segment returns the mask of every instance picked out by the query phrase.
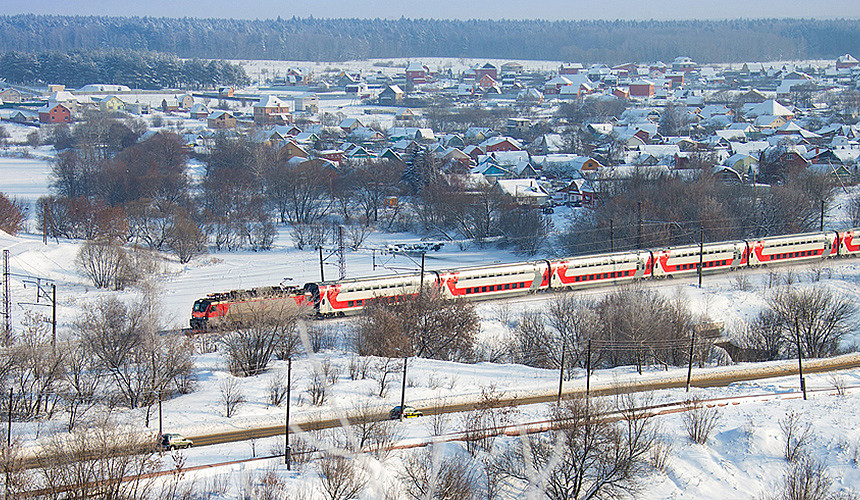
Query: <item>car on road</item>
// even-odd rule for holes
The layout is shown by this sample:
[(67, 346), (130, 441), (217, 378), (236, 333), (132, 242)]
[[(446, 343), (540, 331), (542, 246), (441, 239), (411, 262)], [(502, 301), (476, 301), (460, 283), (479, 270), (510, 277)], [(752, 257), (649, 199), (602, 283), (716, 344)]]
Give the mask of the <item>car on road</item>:
[(193, 441), (179, 434), (173, 433), (166, 433), (162, 435), (161, 448), (167, 450), (171, 450), (189, 448), (193, 446)]
[[(403, 412), (403, 418), (415, 418), (423, 416), (423, 412), (414, 408), (410, 406), (406, 406)], [(395, 420), (401, 418), (401, 406), (398, 405), (390, 410), (389, 415), (390, 419)]]

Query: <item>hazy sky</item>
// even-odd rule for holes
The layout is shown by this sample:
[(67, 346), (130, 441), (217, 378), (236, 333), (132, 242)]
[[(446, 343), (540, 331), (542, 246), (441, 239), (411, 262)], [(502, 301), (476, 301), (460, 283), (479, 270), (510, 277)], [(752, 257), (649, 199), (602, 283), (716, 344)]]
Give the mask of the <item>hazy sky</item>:
[(265, 0), (251, 1), (216, 0), (1, 0), (0, 14), (33, 13), (42, 14), (183, 17), (258, 18), (293, 17), (323, 17), (398, 18), (402, 16), (413, 18), (484, 19), (645, 19), (709, 19), (783, 17), (826, 18), (860, 18), (860, 0), (586, 0), (423, 0)]

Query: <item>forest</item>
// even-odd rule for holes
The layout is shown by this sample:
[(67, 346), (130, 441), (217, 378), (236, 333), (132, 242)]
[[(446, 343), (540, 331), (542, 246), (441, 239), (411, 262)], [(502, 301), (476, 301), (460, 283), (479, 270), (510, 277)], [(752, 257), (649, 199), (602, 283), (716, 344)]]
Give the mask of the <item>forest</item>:
[(670, 61), (681, 54), (703, 63), (746, 61), (753, 57), (758, 60), (830, 59), (855, 50), (860, 43), (860, 20), (771, 19), (708, 21), (562, 21), (516, 20), (356, 19), (281, 18), (261, 20), (31, 15), (0, 16), (0, 52), (18, 51), (31, 53), (105, 50), (150, 51), (176, 55), (182, 58), (332, 61), (371, 58), (420, 57), (456, 57), (577, 61), (615, 64), (632, 61)]
[(95, 82), (126, 85), (138, 89), (187, 88), (191, 89), (212, 88), (218, 85), (248, 85), (250, 81), (242, 67), (218, 60), (205, 61), (198, 59), (180, 60), (176, 55), (170, 54), (134, 51), (104, 51), (78, 49), (69, 53), (58, 51), (35, 53), (15, 51), (0, 53), (0, 77), (10, 82), (27, 84), (43, 82), (58, 83), (73, 87), (78, 87)]

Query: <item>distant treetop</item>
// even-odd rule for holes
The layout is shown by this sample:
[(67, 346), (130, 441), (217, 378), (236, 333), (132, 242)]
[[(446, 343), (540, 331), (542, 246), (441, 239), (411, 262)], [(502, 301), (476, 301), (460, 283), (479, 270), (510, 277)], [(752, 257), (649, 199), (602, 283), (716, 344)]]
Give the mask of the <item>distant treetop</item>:
[(56, 52), (120, 50), (151, 51), (172, 54), (184, 58), (225, 59), (267, 59), (325, 61), (372, 58), (417, 57), (453, 57), (551, 60), (616, 63), (669, 60), (683, 54), (701, 62), (729, 62), (832, 58), (855, 51), (860, 44), (860, 20), (767, 19), (711, 21), (571, 21), (507, 20), (347, 19), (302, 18), (258, 20), (27, 15), (0, 16), (0, 51)]

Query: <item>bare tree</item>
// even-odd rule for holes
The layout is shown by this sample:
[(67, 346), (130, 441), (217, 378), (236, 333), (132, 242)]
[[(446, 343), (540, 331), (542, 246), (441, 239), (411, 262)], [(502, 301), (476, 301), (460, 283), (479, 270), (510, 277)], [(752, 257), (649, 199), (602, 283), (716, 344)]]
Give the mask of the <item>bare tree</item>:
[(529, 483), (529, 492), (542, 494), (551, 499), (584, 499), (615, 498), (636, 493), (641, 485), (641, 478), (646, 472), (650, 451), (655, 441), (655, 433), (650, 421), (633, 406), (626, 406), (634, 400), (618, 401), (626, 420), (619, 422), (610, 421), (601, 415), (608, 407), (590, 400), (573, 399), (564, 402), (552, 409), (552, 421), (561, 429), (524, 439), (523, 444), (512, 448), (505, 456), (504, 469), (509, 476)]
[(319, 468), (322, 494), (329, 500), (350, 500), (356, 497), (365, 487), (368, 480), (365, 471), (361, 469), (355, 458), (336, 455), (325, 455), (319, 462)]
[(326, 378), (322, 372), (315, 367), (311, 375), (311, 377), (308, 383), (307, 390), (311, 397), (311, 403), (316, 406), (320, 406), (326, 401), (327, 395), (327, 385)]
[(443, 457), (441, 451), (432, 446), (430, 449), (420, 449), (412, 452), (404, 461), (399, 475), (407, 495), (414, 500), (438, 499), (453, 500), (470, 500), (478, 497), (477, 478), (475, 468), (465, 461), (454, 457)]
[(705, 444), (718, 422), (720, 414), (716, 408), (708, 408), (704, 402), (699, 398), (693, 398), (687, 402), (687, 408), (683, 415), (683, 425), (690, 440), (699, 444)]
[(271, 302), (257, 301), (248, 303), (245, 307), (235, 311), (232, 316), (227, 316), (225, 330), (229, 331), (220, 339), (230, 364), (230, 369), (234, 374), (244, 376), (254, 376), (264, 371), (272, 357), (276, 353), (292, 352), (296, 345), (295, 334), (296, 322), (304, 312), (294, 304), (283, 301), (273, 304)]
[(150, 478), (149, 474), (158, 470), (160, 463), (155, 452), (155, 436), (136, 433), (123, 433), (108, 422), (88, 429), (79, 429), (68, 435), (56, 434), (37, 452), (36, 459), (38, 466), (36, 474), (38, 479), (50, 493), (50, 498), (99, 498), (113, 500), (143, 500), (149, 497), (154, 479)]
[(268, 401), (270, 405), (280, 407), (286, 400), (287, 390), (286, 381), (282, 373), (279, 373), (276, 377), (271, 378), (267, 387)]
[(131, 408), (142, 406), (150, 407), (161, 397), (179, 389), (190, 377), (193, 367), (190, 357), (191, 351), (186, 344), (186, 340), (179, 337), (158, 335), (157, 310), (150, 304), (139, 302), (126, 305), (115, 298), (108, 298), (97, 302), (94, 306), (86, 310), (76, 325), (83, 348), (96, 359), (100, 368), (109, 374), (112, 382), (110, 389), (118, 392), (121, 400)]
[(828, 289), (821, 287), (806, 289), (786, 288), (777, 290), (768, 300), (768, 306), (778, 320), (784, 337), (793, 345), (799, 344), (805, 356), (816, 358), (830, 356), (837, 352), (840, 341), (853, 325), (852, 321), (857, 311), (856, 305), (851, 298), (839, 295)]
[(105, 389), (105, 376), (97, 362), (84, 347), (80, 341), (72, 341), (66, 347), (67, 353), (64, 359), (65, 363), (64, 377), (60, 387), (60, 395), (68, 416), (67, 431), (72, 432), (79, 421), (85, 417), (88, 412), (102, 402)]
[(439, 290), (428, 288), (416, 295), (393, 299), (380, 299), (367, 306), (358, 326), (356, 338), (357, 347), (360, 355), (393, 356), (403, 357), (408, 355), (449, 360), (462, 360), (470, 358), (475, 336), (479, 330), (480, 324), (473, 304), (462, 300), (449, 300), (444, 298)]
[(397, 437), (396, 427), (394, 422), (385, 418), (385, 415), (380, 415), (380, 409), (367, 402), (357, 404), (348, 414), (347, 418), (349, 425), (343, 428), (347, 435), (348, 448), (357, 453), (368, 452), (378, 460), (383, 461), (387, 458)]
[(182, 264), (186, 263), (196, 256), (205, 253), (208, 238), (200, 227), (190, 216), (186, 211), (180, 211), (174, 217), (171, 225), (168, 229), (168, 236), (167, 243), (170, 248), (176, 255)]
[(849, 203), (848, 212), (849, 218), (853, 227), (860, 226), (860, 194), (856, 194), (850, 198)]
[(114, 239), (102, 239), (98, 240), (87, 240), (81, 248), (76, 260), (78, 266), (92, 282), (96, 288), (106, 288), (113, 287), (117, 290), (121, 288), (119, 277), (128, 265), (128, 257), (126, 251)]
[(240, 384), (235, 378), (229, 377), (224, 379), (220, 385), (220, 402), (224, 405), (226, 418), (231, 418), (237, 410), (246, 400)]
[(50, 324), (44, 316), (36, 314), (26, 313), (22, 322), (22, 332), (13, 344), (8, 347), (9, 362), (4, 370), (7, 383), (15, 388), (15, 398), (13, 402), (13, 410), (19, 419), (29, 419), (37, 416), (44, 411), (50, 417), (57, 402), (57, 388), (63, 376), (64, 358), (65, 352), (51, 346), (51, 335)]
[(769, 497), (775, 500), (831, 500), (843, 498), (850, 499), (850, 494), (842, 497), (835, 494), (832, 487), (833, 481), (827, 473), (825, 464), (809, 458), (791, 464), (785, 477), (784, 482), (776, 493)]
[(784, 457), (787, 461), (792, 463), (796, 462), (805, 456), (807, 449), (813, 439), (812, 424), (803, 420), (803, 416), (793, 411), (789, 411), (784, 418), (780, 420), (779, 424), (784, 440)]
[(25, 205), (16, 199), (11, 198), (0, 192), (0, 230), (12, 235), (16, 234), (23, 228), (27, 218), (27, 210)]
[(503, 402), (501, 393), (493, 386), (481, 387), (481, 394), (479, 399), (472, 410), (468, 411), (462, 418), (467, 451), (472, 455), (476, 455), (481, 451), (488, 453), (492, 452), (496, 436), (500, 428), (511, 423), (516, 412), (516, 407), (512, 404)]

